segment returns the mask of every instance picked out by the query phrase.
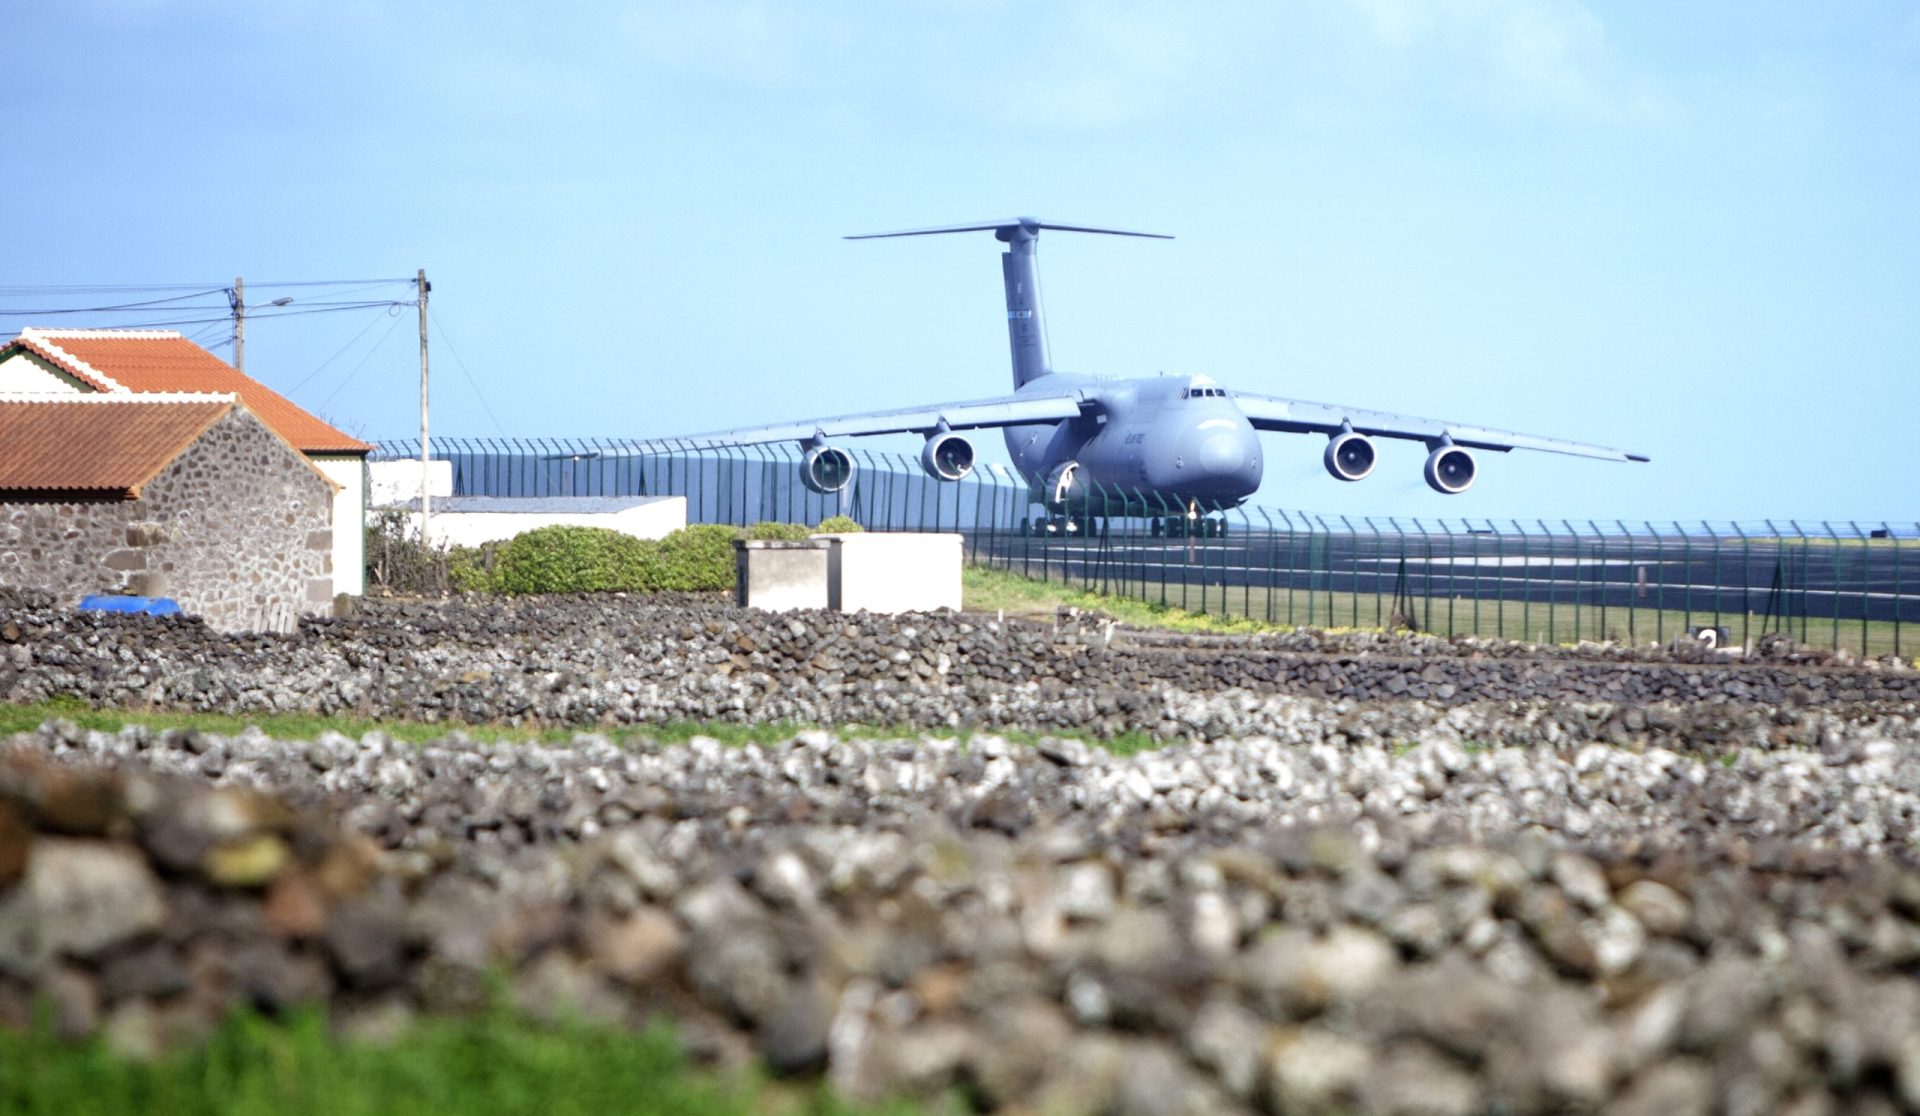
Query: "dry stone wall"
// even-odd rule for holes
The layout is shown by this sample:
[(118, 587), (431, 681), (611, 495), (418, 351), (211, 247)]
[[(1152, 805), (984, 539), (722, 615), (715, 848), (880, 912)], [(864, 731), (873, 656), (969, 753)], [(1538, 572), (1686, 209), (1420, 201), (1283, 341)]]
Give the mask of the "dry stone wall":
[[(770, 613), (690, 602), (660, 607), (641, 597), (487, 598), (431, 603), (362, 601), (353, 617), (309, 621), (290, 635), (229, 636), (190, 622), (78, 615), (27, 595), (0, 595), (0, 698), (24, 702), (69, 693), (94, 703), (236, 713), (305, 711), (426, 720), (592, 725), (711, 720), (940, 728), (959, 725), (1072, 730), (1104, 738), (1137, 732), (1162, 739), (1270, 734), (1300, 715), (1299, 696), (1330, 702), (1336, 720), (1371, 704), (1416, 702), (1436, 708), (1547, 700), (1587, 702), (1602, 713), (1581, 729), (1624, 740), (1681, 733), (1700, 742), (1802, 734), (1819, 714), (1874, 715), (1912, 710), (1920, 700), (1920, 672), (1885, 661), (1676, 661), (1658, 650), (1550, 649), (1528, 658), (1505, 646), (1407, 637), (1363, 649), (1347, 637), (1137, 646), (1066, 629), (952, 614), (885, 616), (820, 612)], [(1765, 724), (1778, 711), (1792, 723)]]
[(218, 630), (291, 632), (301, 616), (331, 611), (331, 485), (300, 456), (249, 413), (236, 408), (218, 421), (144, 488), (139, 500), (77, 503), (24, 503), (0, 505), (0, 585), (46, 589), (68, 604), (87, 594), (124, 592), (172, 598)]
[[(1535, 648), (1413, 637), (1293, 635), (1259, 640), (1169, 639), (1087, 625), (1010, 625), (984, 617), (787, 614), (617, 598), (382, 604), (281, 635), (223, 635), (196, 621), (73, 614), (37, 594), (0, 592), (0, 695), (241, 711), (289, 709), (589, 723), (708, 716), (918, 725), (933, 730), (873, 740), (809, 729), (771, 746), (621, 744), (587, 730), (552, 745), (481, 742), (457, 732), (423, 745), (327, 733), (309, 741), (133, 727), (108, 735), (58, 720), (0, 743), (0, 1026), (24, 1027), (43, 1009), (61, 1032), (143, 1055), (200, 1039), (234, 1006), (284, 1013), (314, 1003), (343, 1031), (386, 1036), (420, 1013), (474, 1011), (503, 986), (518, 1009), (640, 1026), (665, 1016), (698, 1058), (817, 1078), (856, 1098), (959, 1096), (979, 1111), (1111, 1113), (1920, 1113), (1920, 713), (1913, 669), (1775, 645), (1763, 663), (1619, 647)], [(1090, 734), (1147, 731), (1175, 743), (1128, 757), (1043, 733), (1052, 724)], [(1040, 730), (1030, 746), (960, 724)]]
[(1018, 746), (990, 734), (863, 741), (810, 732), (773, 747), (621, 747), (589, 734), (556, 746), (493, 746), (453, 736), (422, 746), (332, 734), (310, 741), (130, 729), (109, 735), (55, 723), (0, 746), (0, 1026), (26, 1027), (38, 1003), (60, 1029), (142, 1055), (197, 1040), (234, 1006), (282, 1012), (317, 1003), (344, 1031), (388, 1035), (419, 1013), (474, 1011), (501, 983), (521, 1010), (639, 1026), (666, 1016), (697, 1057), (825, 1078), (854, 1098), (958, 1093), (981, 1111), (1104, 1113), (1632, 1113), (1646, 1116), (1920, 1111), (1920, 875), (1912, 856), (1920, 807), (1914, 719), (1834, 725), (1820, 750), (1746, 747), (1719, 759), (1569, 740), (1487, 745), (1470, 712), (1455, 711), (1473, 748), (1437, 736), (1404, 750), (1290, 733), (1116, 757), (1068, 740)]

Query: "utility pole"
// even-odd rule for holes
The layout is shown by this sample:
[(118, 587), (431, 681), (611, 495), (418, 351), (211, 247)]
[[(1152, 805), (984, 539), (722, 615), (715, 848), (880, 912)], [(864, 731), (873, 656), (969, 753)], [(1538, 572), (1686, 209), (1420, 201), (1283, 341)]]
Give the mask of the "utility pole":
[(233, 328), (233, 361), (235, 369), (244, 372), (244, 314), (245, 310), (243, 277), (236, 277), (234, 286), (228, 293), (234, 321)]
[(416, 279), (419, 320), (420, 362), (420, 455), (421, 465), (420, 532), (422, 545), (430, 545), (429, 524), (429, 504), (430, 498), (429, 465), (430, 459), (428, 410), (429, 396), (428, 329), (427, 309), (430, 287), (423, 268), (418, 270)]

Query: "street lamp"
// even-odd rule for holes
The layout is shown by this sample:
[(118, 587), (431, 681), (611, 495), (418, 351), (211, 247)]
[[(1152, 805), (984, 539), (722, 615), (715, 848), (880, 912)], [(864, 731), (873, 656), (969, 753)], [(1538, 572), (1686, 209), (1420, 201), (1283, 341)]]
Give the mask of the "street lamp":
[[(234, 322), (233, 334), (234, 362), (235, 370), (244, 371), (244, 323), (246, 306), (244, 300), (244, 282), (242, 278), (236, 277), (235, 285), (227, 291)], [(282, 307), (290, 304), (293, 300), (289, 295), (272, 300), (267, 306)]]

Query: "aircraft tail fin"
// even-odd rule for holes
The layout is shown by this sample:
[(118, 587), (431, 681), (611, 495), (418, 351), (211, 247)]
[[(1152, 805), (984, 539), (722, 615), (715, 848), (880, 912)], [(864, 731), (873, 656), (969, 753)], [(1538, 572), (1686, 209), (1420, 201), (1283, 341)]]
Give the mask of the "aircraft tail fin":
[(1160, 239), (1173, 239), (1163, 234), (1045, 222), (1033, 217), (1018, 218), (850, 236), (850, 240), (989, 231), (1008, 246), (1002, 260), (1015, 388), (1052, 372), (1039, 293), (1035, 249), (1040, 229)]

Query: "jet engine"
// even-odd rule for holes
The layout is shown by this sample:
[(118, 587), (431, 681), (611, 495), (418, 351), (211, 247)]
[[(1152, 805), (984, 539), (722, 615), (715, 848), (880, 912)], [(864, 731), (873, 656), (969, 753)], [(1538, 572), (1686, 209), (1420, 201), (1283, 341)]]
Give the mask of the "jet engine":
[(1476, 464), (1470, 452), (1448, 442), (1435, 447), (1427, 457), (1424, 468), (1424, 480), (1436, 492), (1449, 495), (1462, 493), (1470, 487), (1476, 477)]
[(855, 469), (854, 461), (846, 450), (831, 445), (819, 445), (808, 448), (804, 453), (801, 462), (801, 479), (806, 488), (813, 492), (825, 495), (843, 491), (851, 482)]
[(953, 432), (939, 432), (928, 437), (921, 455), (921, 467), (932, 478), (942, 481), (959, 481), (972, 472), (975, 459), (974, 447), (967, 438)]
[(1323, 456), (1325, 468), (1336, 479), (1350, 482), (1365, 479), (1372, 471), (1376, 462), (1376, 451), (1372, 441), (1362, 434), (1347, 430), (1331, 436)]

